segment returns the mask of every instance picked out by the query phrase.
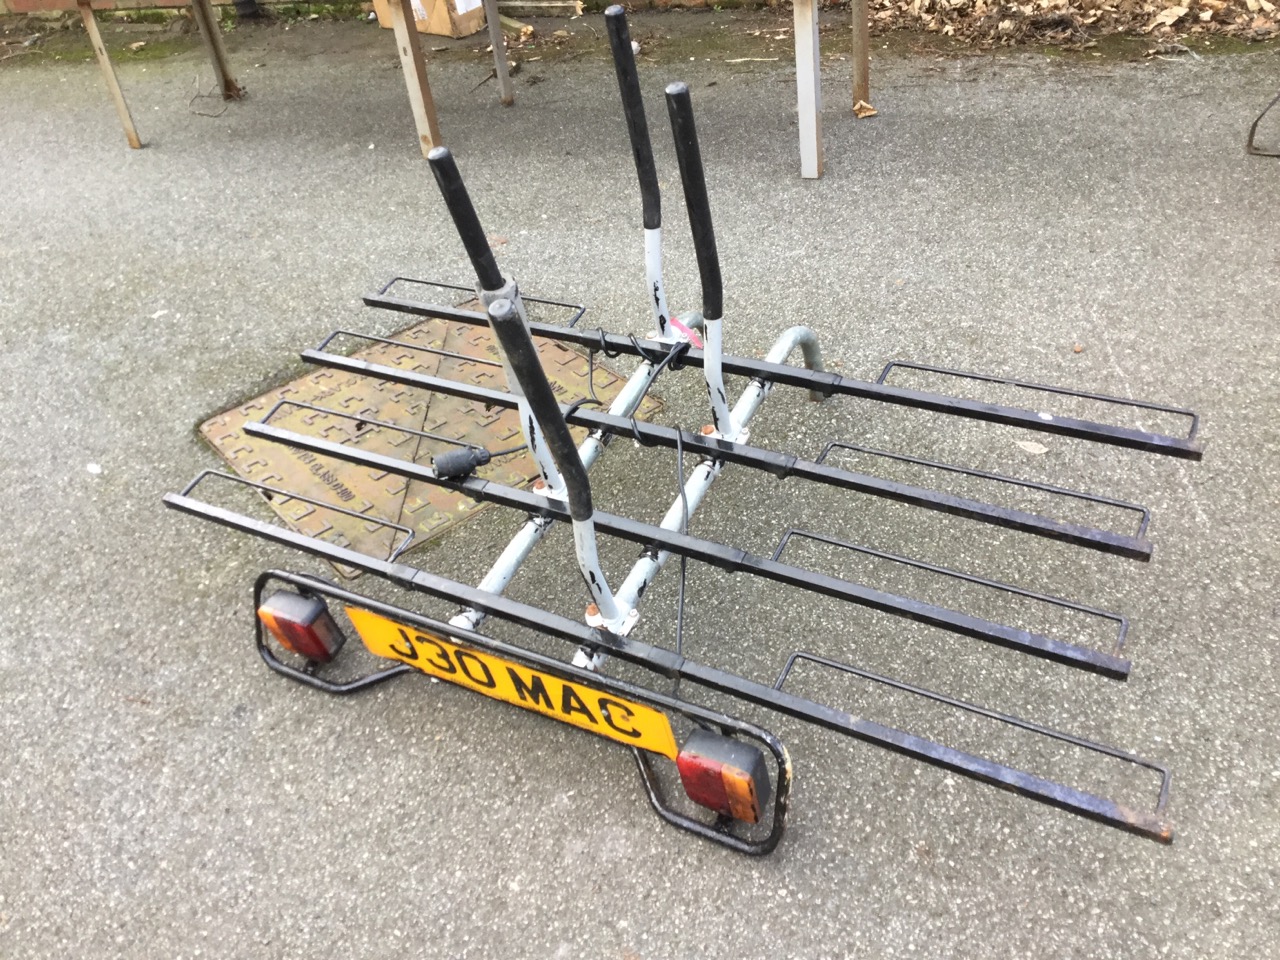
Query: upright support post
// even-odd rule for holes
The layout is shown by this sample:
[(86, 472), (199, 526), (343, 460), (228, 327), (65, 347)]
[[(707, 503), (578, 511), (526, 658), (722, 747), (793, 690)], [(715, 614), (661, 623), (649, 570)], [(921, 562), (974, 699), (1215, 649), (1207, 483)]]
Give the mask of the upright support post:
[[(510, 301), (520, 316), (521, 322), (528, 324), (516, 282), (503, 277), (496, 263), (492, 251), (451, 153), (447, 148), (438, 147), (430, 151), (427, 158), (451, 217), (477, 276), (477, 295), (486, 310), (496, 301)], [(564, 494), (564, 482), (543, 435), (542, 424), (527, 403), (507, 354), (501, 350), (508, 387), (521, 398), (518, 407), (520, 424), (530, 451), (549, 490), (556, 495)]]
[(823, 151), (821, 133), (821, 85), (818, 22), (816, 0), (793, 0), (801, 169), (801, 178), (816, 179), (823, 174)]
[(618, 83), (641, 193), (647, 294), (660, 339), (667, 338), (669, 316), (662, 270), (662, 245), (660, 192), (630, 35), (623, 7), (615, 4), (606, 9), (605, 16)]
[(579, 568), (594, 602), (588, 613), (589, 621), (614, 631), (623, 630), (633, 611), (619, 611), (599, 563), (591, 491), (584, 466), (531, 339), (523, 304), (514, 280), (503, 278), (450, 150), (440, 147), (429, 152), (428, 160), (454, 224), (476, 272), (479, 297), (487, 309), (490, 328), (501, 350), (510, 391), (518, 397), (517, 409), (528, 446), (548, 485), (550, 495), (564, 498), (569, 507)]
[(723, 286), (704, 172), (688, 86), (681, 81), (667, 85), (666, 95), (681, 177), (701, 281), (704, 342), (703, 370), (710, 403), (714, 430), (723, 436), (736, 439), (740, 426), (729, 409), (722, 368)]
[(495, 77), (497, 82), (500, 102), (504, 107), (514, 104), (514, 91), (508, 70), (506, 44), (501, 26), (497, 0), (483, 0), (484, 7), (495, 64)]
[(571, 520), (576, 554), (580, 571), (596, 609), (588, 612), (588, 618), (611, 630), (620, 630), (630, 612), (619, 609), (600, 565), (595, 526), (595, 514), (589, 480), (557, 401), (543, 370), (525, 322), (512, 300), (498, 299), (488, 307), (490, 328), (501, 349), (514, 376), (511, 387), (519, 389), (539, 426), (565, 484), (564, 491)]
[(244, 93), (231, 72), (219, 25), (209, 0), (191, 0), (192, 13), (210, 58), (218, 88), (224, 100), (233, 100), (242, 98)]
[(77, 0), (80, 13), (103, 75), (107, 87), (113, 101), (130, 147), (134, 149), (140, 149), (142, 145), (100, 33), (89, 0)]
[(852, 99), (855, 106), (860, 101), (870, 104), (869, 77), (869, 13), (867, 0), (852, 0), (852, 42), (853, 84)]
[(428, 81), (415, 19), (410, 0), (389, 0), (388, 9), (418, 134), (422, 153), (425, 158), (435, 146), (439, 146), (442, 141), (435, 106)]

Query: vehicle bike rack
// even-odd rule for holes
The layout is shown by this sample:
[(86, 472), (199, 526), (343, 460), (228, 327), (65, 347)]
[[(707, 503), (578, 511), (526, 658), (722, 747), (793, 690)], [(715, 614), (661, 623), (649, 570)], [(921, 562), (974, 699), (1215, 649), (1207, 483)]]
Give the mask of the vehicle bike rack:
[[(748, 425), (775, 386), (801, 387), (814, 402), (844, 396), (1186, 459), (1201, 458), (1197, 416), (1189, 410), (918, 364), (891, 362), (875, 380), (860, 380), (823, 369), (816, 335), (804, 326), (786, 329), (763, 360), (723, 353), (723, 292), (710, 208), (688, 87), (674, 83), (665, 90), (701, 280), (702, 311), (678, 317), (668, 313), (663, 277), (659, 187), (626, 20), (620, 6), (608, 9), (606, 19), (642, 196), (647, 297), (656, 332), (644, 339), (580, 326), (581, 309), (567, 325), (529, 322), (518, 285), (500, 271), (451, 153), (439, 147), (428, 160), (476, 275), (479, 309), (402, 296), (400, 278), (363, 300), (371, 307), (490, 329), (500, 348), (506, 391), (344, 355), (332, 347), (335, 338), (360, 336), (340, 329), (300, 355), (306, 363), (518, 412), (523, 436), (541, 477), (528, 489), (504, 485), (475, 475), (494, 453), (450, 438), (286, 398), (244, 430), (251, 436), (369, 470), (436, 486), (525, 514), (527, 519), (478, 585), (464, 584), (403, 561), (413, 531), (389, 520), (216, 471), (204, 471), (165, 505), (459, 607), (446, 622), (305, 574), (271, 570), (256, 581), (256, 649), (275, 672), (329, 693), (350, 694), (411, 671), (425, 672), (626, 742), (639, 733), (638, 711), (651, 710), (693, 731), (684, 746), (632, 748), (649, 800), (664, 820), (743, 853), (764, 854), (775, 848), (785, 828), (792, 776), (788, 750), (766, 729), (696, 702), (697, 690), (726, 696), (745, 707), (763, 708), (1159, 841), (1170, 841), (1168, 769), (1135, 755), (804, 650), (792, 651), (773, 682), (762, 682), (692, 660), (684, 654), (684, 578), (689, 561), (781, 584), (800, 597), (820, 595), (1119, 681), (1132, 670), (1123, 650), (1129, 621), (1119, 614), (809, 531), (789, 528), (771, 554), (758, 554), (687, 532), (689, 520), (726, 466), (842, 489), (1129, 559), (1150, 560), (1149, 511), (1139, 504), (833, 440), (814, 461), (748, 443)], [(1149, 771), (1160, 778), (1155, 801), (1143, 810), (799, 696), (785, 689), (798, 663), (847, 675)], [(783, 555), (797, 537), (1093, 618), (1112, 631), (1109, 649), (1101, 650), (786, 562)], [(879, 457), (1107, 508), (1132, 520), (1125, 529), (1104, 529), (842, 468), (830, 461), (836, 451)], [(615, 437), (675, 452), (678, 495), (657, 525), (599, 510), (594, 504), (588, 471)], [(396, 664), (349, 680), (330, 679), (323, 665), (336, 653), (338, 642), (302, 659), (278, 652), (292, 634), (273, 620), (269, 587), (312, 603), (310, 616), (327, 616), (328, 601), (343, 606), (370, 650)], [(246, 485), (263, 497), (335, 510), (393, 531), (398, 542), (384, 558), (238, 512), (205, 497), (213, 481)], [(581, 621), (506, 596), (513, 576), (555, 523), (568, 521), (589, 602)], [(554, 339), (596, 355), (637, 357), (637, 367), (607, 410), (591, 409), (594, 397), (563, 405), (553, 393), (534, 347), (534, 337)], [(400, 431), (440, 445), (430, 466), (271, 422), (290, 405), (327, 418), (360, 419), (364, 429)], [(698, 432), (635, 420), (636, 409), (662, 372), (701, 369), (712, 422)], [(673, 649), (632, 637), (647, 588), (672, 557), (679, 557), (680, 575)], [(1172, 435), (1048, 412), (1042, 403), (1066, 397), (1182, 418), (1187, 431)], [(888, 381), (901, 370), (994, 383), (1035, 401), (1033, 406), (1007, 406), (894, 385)], [(494, 638), (479, 629), (492, 617), (564, 644), (564, 658)], [(620, 583), (605, 573), (596, 544), (602, 535), (639, 546), (636, 563)], [(689, 797), (714, 811), (710, 816), (674, 797), (656, 757), (674, 759)], [(609, 658), (648, 670), (655, 684), (644, 686), (606, 673)], [(724, 375), (746, 377), (750, 381), (732, 404)], [(568, 427), (587, 428), (587, 439), (575, 446)], [(508, 696), (495, 692), (504, 669), (510, 676)], [(564, 690), (560, 715), (547, 689)], [(788, 362), (798, 349), (804, 366)], [(697, 459), (686, 477), (685, 457)]]

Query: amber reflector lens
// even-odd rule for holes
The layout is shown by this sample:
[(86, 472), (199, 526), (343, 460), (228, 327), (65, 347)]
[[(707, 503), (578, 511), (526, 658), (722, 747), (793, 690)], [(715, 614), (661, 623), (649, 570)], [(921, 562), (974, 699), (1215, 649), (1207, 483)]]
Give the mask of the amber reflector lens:
[(315, 596), (306, 596), (290, 591), (278, 591), (266, 600), (257, 611), (259, 619), (281, 645), (287, 649), (312, 661), (326, 663), (332, 660), (345, 642), (345, 637), (330, 613), (323, 599)]

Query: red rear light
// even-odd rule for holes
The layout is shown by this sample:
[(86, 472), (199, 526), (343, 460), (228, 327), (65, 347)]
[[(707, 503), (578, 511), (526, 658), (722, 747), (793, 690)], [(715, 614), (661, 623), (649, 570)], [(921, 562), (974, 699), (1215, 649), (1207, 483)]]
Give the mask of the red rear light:
[(695, 803), (735, 819), (753, 823), (759, 822), (762, 810), (771, 797), (771, 786), (764, 753), (754, 745), (699, 729), (693, 732), (682, 747), (676, 761), (686, 793)]
[(282, 646), (312, 661), (326, 663), (332, 660), (345, 642), (345, 637), (330, 613), (323, 599), (315, 596), (306, 596), (290, 591), (278, 591), (269, 597), (258, 609), (257, 614), (261, 621)]

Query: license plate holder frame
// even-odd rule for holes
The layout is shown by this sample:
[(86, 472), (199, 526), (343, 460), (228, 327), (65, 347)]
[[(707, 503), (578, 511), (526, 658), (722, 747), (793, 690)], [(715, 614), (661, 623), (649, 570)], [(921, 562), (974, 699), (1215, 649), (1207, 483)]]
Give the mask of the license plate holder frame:
[[(748, 855), (763, 856), (772, 852), (783, 838), (790, 804), (792, 765), (789, 752), (779, 737), (758, 725), (709, 708), (487, 636), (364, 595), (317, 576), (271, 568), (258, 576), (253, 587), (253, 610), (257, 610), (275, 586), (286, 586), (300, 593), (368, 611), (392, 621), (440, 635), (465, 648), (473, 648), (563, 681), (606, 691), (622, 699), (638, 702), (665, 715), (669, 722), (673, 716), (726, 736), (749, 740), (762, 748), (771, 759), (774, 794), (770, 816), (756, 829), (718, 814), (710, 823), (690, 815), (673, 803), (649, 752), (629, 746), (649, 800), (656, 814), (672, 825)], [(342, 682), (319, 675), (319, 664), (311, 662), (300, 668), (283, 661), (277, 654), (259, 617), (253, 616), (255, 646), (266, 665), (275, 672), (300, 684), (343, 697), (407, 674), (431, 676), (403, 662)]]

